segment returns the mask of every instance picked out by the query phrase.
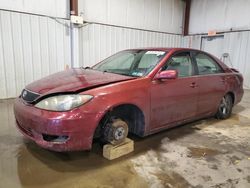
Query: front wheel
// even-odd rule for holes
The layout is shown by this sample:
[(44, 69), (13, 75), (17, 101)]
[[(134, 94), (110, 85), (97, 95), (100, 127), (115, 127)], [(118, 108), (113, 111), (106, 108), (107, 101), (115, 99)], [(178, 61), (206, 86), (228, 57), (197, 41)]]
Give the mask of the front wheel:
[(233, 102), (232, 97), (228, 94), (224, 96), (221, 101), (217, 112), (216, 115), (217, 118), (220, 119), (225, 119), (229, 118), (232, 112)]

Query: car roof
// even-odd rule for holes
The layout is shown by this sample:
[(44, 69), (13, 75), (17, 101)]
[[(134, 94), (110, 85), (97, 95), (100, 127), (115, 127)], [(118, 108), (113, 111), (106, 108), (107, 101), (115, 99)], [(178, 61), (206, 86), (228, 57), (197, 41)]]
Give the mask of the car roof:
[(127, 50), (149, 50), (164, 51), (180, 51), (184, 50), (191, 51), (191, 50), (194, 51), (201, 51), (201, 50), (190, 48), (172, 48), (174, 47), (170, 48), (158, 47), (150, 47), (146, 48), (140, 48), (126, 49)]

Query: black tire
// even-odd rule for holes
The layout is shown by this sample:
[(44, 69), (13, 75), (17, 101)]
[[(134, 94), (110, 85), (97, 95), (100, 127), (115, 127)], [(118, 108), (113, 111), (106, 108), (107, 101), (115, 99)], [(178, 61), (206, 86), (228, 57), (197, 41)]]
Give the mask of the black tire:
[(228, 95), (225, 95), (222, 99), (218, 108), (218, 110), (216, 114), (216, 118), (219, 119), (226, 119), (230, 117), (232, 112), (233, 103), (233, 99), (232, 99), (231, 95), (227, 94)]
[(118, 118), (117, 119), (111, 118), (108, 122), (103, 128), (102, 139), (105, 142), (110, 143), (113, 145), (117, 145), (123, 142), (124, 142), (128, 135), (128, 124), (124, 121)]

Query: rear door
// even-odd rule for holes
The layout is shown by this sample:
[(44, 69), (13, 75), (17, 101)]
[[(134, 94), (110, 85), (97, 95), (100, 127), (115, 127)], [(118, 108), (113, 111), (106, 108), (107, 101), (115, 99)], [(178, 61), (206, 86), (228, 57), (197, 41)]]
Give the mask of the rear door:
[(196, 76), (194, 76), (194, 66), (189, 52), (179, 52), (170, 57), (160, 71), (169, 70), (177, 70), (179, 74), (178, 79), (153, 80), (151, 84), (151, 123), (152, 129), (157, 129), (162, 128), (171, 124), (177, 122), (185, 120), (192, 118), (196, 115), (197, 105), (197, 98), (198, 92), (196, 80)]
[(197, 82), (199, 93), (197, 107), (197, 115), (205, 116), (206, 115), (211, 115), (216, 112), (217, 109), (220, 101), (222, 98), (225, 92), (226, 78), (223, 70), (214, 59), (207, 54), (202, 52), (195, 52), (197, 53), (193, 53), (193, 57), (195, 64), (197, 72)]

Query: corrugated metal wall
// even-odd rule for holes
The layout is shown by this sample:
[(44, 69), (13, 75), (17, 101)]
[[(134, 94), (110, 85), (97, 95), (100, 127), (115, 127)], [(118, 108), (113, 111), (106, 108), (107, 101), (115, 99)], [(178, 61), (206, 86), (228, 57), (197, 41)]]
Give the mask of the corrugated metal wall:
[(176, 33), (181, 34), (182, 32), (183, 14), (185, 3), (183, 0), (79, 0), (79, 13), (83, 16), (86, 21), (93, 22), (108, 24), (112, 25), (129, 27), (143, 29), (158, 31)]
[(250, 1), (248, 0), (192, 0), (190, 13), (190, 17), (189, 30), (190, 34), (195, 34), (206, 33), (210, 30), (223, 31), (241, 30), (246, 29), (250, 29), (250, 10), (249, 12), (250, 6)]
[(226, 33), (224, 36), (224, 46), (223, 51), (229, 53), (229, 58), (225, 58), (225, 63), (239, 70), (243, 74), (244, 78), (244, 86), (249, 89), (250, 89), (250, 30), (245, 32)]
[[(224, 62), (229, 66), (237, 69), (243, 74), (244, 78), (244, 87), (250, 89), (250, 31), (247, 31), (243, 32), (236, 32), (226, 33), (224, 34), (224, 38), (222, 42), (222, 47), (220, 48), (216, 48), (216, 45), (213, 50), (217, 49), (219, 51), (218, 52), (212, 54), (221, 54), (217, 57), (221, 58), (223, 53), (228, 53), (229, 57), (224, 59)], [(201, 39), (202, 35), (198, 35), (194, 36), (190, 36), (184, 37), (183, 42), (183, 47), (189, 47), (193, 48), (200, 49)]]
[(69, 21), (62, 19), (56, 20), (42, 16), (37, 16), (0, 10), (0, 98), (9, 98), (18, 96), (25, 85), (35, 80), (50, 74), (64, 69), (66, 64), (70, 65), (70, 41), (69, 28), (62, 24), (69, 25)]
[(111, 55), (112, 54), (124, 49), (143, 47), (180, 47), (182, 42), (182, 36), (177, 34), (182, 34), (183, 13), (185, 5), (184, 1), (178, 0), (118, 0), (79, 0), (79, 13), (83, 16), (84, 20), (91, 22), (88, 26), (82, 27), (79, 31), (79, 44), (78, 42), (79, 50), (79, 63), (75, 63), (82, 66), (90, 66)]
[(8, 10), (22, 12), (34, 14), (39, 15), (43, 15), (60, 18), (69, 18), (70, 11), (69, 10), (69, 0), (41, 0), (43, 1), (35, 0), (1, 0), (0, 3), (0, 10)]
[(81, 66), (89, 66), (93, 65), (107, 57), (117, 52), (125, 49), (143, 47), (182, 47), (182, 36), (178, 35), (168, 34), (156, 32), (152, 32), (126, 28), (110, 26), (97, 24), (90, 24), (80, 29), (79, 34), (79, 42), (80, 40), (79, 47), (79, 61)]

